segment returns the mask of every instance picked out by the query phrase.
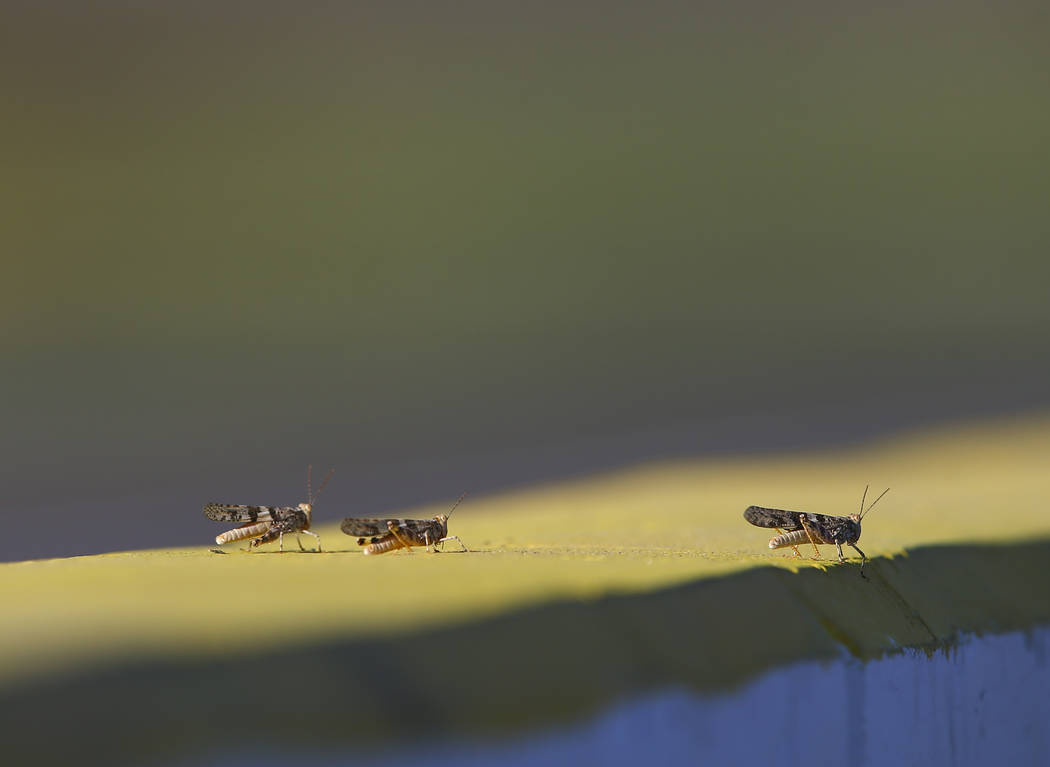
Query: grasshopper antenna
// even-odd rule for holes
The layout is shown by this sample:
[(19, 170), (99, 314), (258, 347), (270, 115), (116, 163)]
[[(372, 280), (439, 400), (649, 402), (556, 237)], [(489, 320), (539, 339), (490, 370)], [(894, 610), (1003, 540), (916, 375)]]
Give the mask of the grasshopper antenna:
[(334, 473), (334, 468), (330, 470), (323, 480), (315, 496), (312, 491), (312, 464), (308, 466), (308, 480), (307, 484), (308, 490), (308, 504), (312, 507), (315, 501), (320, 495), (331, 477)]
[(311, 498), (310, 502), (312, 507), (314, 502), (320, 495), (324, 489), (332, 475), (334, 474), (334, 467), (328, 473), (322, 481), (316, 494), (316, 495)]
[(450, 517), (452, 513), (458, 506), (466, 496), (468, 492), (464, 492), (457, 500), (453, 505), (451, 509), (445, 514), (446, 520)]
[(871, 503), (865, 511), (862, 505), (862, 511), (860, 515), (861, 520), (870, 511), (885, 494), (889, 492), (890, 488), (888, 487)]

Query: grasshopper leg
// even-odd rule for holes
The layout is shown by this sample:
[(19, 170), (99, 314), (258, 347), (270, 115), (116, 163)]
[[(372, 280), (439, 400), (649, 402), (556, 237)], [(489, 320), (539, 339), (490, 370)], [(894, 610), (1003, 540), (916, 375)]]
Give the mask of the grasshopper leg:
[(464, 544), (458, 536), (448, 536), (441, 539), (436, 543), (441, 544), (447, 541), (455, 540), (459, 543), (462, 548), (462, 552), (470, 552), (469, 548)]
[[(308, 530), (303, 530), (302, 533), (307, 534), (312, 536), (316, 539), (317, 543), (317, 553), (320, 553), (322, 551), (320, 538), (319, 535)], [(300, 548), (303, 548), (300, 542)], [(297, 535), (297, 541), (299, 540)]]
[(821, 559), (821, 555), (817, 543), (814, 539), (812, 532), (807, 524), (803, 515), (799, 515), (799, 519), (807, 535), (811, 544), (813, 545), (815, 553), (814, 559)]
[(866, 562), (867, 558), (865, 554), (856, 545), (851, 543), (852, 544), (848, 544), (857, 551), (861, 555), (862, 559), (861, 568), (861, 572), (863, 572), (863, 567)]
[(402, 537), (398, 532), (396, 523), (391, 520), (387, 520), (387, 525), (390, 532), (407, 551), (411, 552), (411, 544)]

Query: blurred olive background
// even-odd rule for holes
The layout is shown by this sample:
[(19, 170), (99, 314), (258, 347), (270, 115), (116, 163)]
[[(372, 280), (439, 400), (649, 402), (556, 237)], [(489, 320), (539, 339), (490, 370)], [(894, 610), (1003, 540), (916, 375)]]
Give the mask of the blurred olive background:
[(0, 251), (2, 559), (207, 542), (221, 530), (199, 514), (204, 501), (285, 504), (304, 500), (305, 465), (338, 469), (317, 514), (329, 520), (673, 455), (784, 449), (854, 442), (899, 428), (1049, 405), (1050, 52), (1046, 3), (736, 2), (377, 3), (73, 2), (6, 2), (0, 16)]

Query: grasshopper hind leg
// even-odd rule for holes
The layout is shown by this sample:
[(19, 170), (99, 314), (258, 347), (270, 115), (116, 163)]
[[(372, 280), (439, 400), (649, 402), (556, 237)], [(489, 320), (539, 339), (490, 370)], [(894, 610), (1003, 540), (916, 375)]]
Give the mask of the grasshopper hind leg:
[(389, 531), (400, 544), (404, 548), (411, 554), (411, 543), (408, 541), (399, 533), (397, 525), (394, 521), (388, 519), (387, 526)]
[(804, 516), (800, 516), (799, 520), (800, 520), (802, 527), (805, 531), (808, 538), (814, 549), (815, 554), (813, 559), (818, 560), (822, 558), (816, 541), (806, 521)]

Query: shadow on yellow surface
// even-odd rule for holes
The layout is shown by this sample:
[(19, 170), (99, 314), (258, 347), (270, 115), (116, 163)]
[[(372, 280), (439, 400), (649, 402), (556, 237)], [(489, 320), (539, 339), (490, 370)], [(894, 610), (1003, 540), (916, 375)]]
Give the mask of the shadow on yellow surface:
[[(962, 632), (1022, 630), (1050, 619), (1050, 528), (1044, 506), (1050, 435), (1047, 419), (1030, 419), (897, 439), (869, 447), (815, 454), (644, 466), (631, 471), (475, 500), (456, 512), (449, 527), (474, 550), (467, 554), (396, 553), (367, 558), (331, 524), (320, 527), (325, 553), (212, 552), (213, 546), (0, 565), (0, 590), (7, 620), (0, 641), (0, 718), (13, 754), (67, 758), (83, 747), (117, 762), (212, 749), (232, 738), (273, 742), (323, 741), (372, 742), (395, 736), (408, 720), (416, 735), (507, 731), (572, 718), (632, 693), (674, 684), (713, 692), (793, 661), (836, 657), (846, 651), (865, 659), (904, 646), (941, 647)], [(826, 546), (823, 561), (794, 560), (765, 548), (768, 532), (747, 525), (740, 514), (751, 502), (839, 515), (854, 511), (864, 482), (892, 484), (894, 488), (866, 521), (861, 545), (873, 559), (861, 572), (856, 559), (839, 566)], [(67, 739), (49, 739), (42, 728), (63, 720)], [(444, 509), (437, 506), (404, 514), (427, 517)], [(202, 539), (217, 532), (202, 519)]]
[[(963, 632), (997, 632), (1028, 628), (1050, 620), (1050, 541), (1011, 545), (951, 545), (919, 548), (906, 556), (874, 559), (861, 577), (857, 563), (825, 569), (760, 567), (651, 591), (586, 600), (561, 598), (476, 620), (383, 636), (334, 638), (272, 648), (250, 633), (218, 655), (141, 660), (34, 685), (17, 685), (0, 695), (7, 753), (39, 763), (68, 760), (86, 752), (108, 763), (137, 763), (150, 758), (192, 757), (232, 748), (373, 748), (384, 744), (424, 742), (432, 737), (481, 737), (573, 721), (615, 701), (652, 690), (684, 686), (709, 694), (730, 688), (775, 667), (805, 660), (838, 658), (847, 652), (866, 660), (904, 646), (945, 649)], [(63, 739), (50, 739), (46, 734), (56, 721), (63, 722)], [(281, 621), (279, 605), (270, 620)]]

